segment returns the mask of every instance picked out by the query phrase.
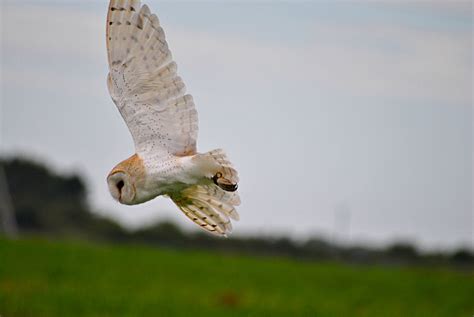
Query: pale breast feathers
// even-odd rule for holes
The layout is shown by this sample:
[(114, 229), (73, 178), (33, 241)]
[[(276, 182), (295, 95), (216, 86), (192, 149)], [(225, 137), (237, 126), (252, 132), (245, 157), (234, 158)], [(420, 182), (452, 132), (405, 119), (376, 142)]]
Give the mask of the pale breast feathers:
[(198, 128), (198, 120), (192, 96), (185, 94), (185, 86), (182, 80), (177, 74), (177, 68), (167, 44), (163, 30), (156, 15), (152, 14), (146, 5), (141, 6), (139, 0), (120, 1), (116, 0), (110, 2), (109, 10), (107, 18), (107, 45), (109, 68), (108, 86), (110, 94), (126, 123), (131, 133), (135, 144), (136, 152), (143, 156), (152, 154), (165, 156), (170, 154), (182, 156), (196, 153), (196, 143)]

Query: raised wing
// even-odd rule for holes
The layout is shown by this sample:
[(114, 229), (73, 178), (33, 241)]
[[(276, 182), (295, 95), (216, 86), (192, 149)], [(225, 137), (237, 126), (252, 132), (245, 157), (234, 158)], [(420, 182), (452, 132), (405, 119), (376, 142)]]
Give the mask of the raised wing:
[(192, 96), (185, 94), (185, 86), (182, 80), (177, 74), (177, 65), (172, 60), (172, 56), (165, 39), (165, 35), (156, 15), (152, 14), (146, 5), (141, 6), (138, 0), (111, 0), (107, 18), (107, 46), (109, 66), (108, 87), (113, 100), (125, 121), (132, 135), (137, 153), (143, 155), (166, 156), (171, 154), (181, 156), (190, 155), (196, 153), (196, 143), (198, 128), (198, 120)]

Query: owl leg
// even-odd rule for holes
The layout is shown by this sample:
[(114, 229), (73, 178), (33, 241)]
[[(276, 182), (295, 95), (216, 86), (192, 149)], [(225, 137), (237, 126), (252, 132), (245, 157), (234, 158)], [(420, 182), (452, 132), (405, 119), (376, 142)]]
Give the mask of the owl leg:
[(218, 187), (227, 192), (235, 192), (238, 188), (238, 182), (239, 180), (237, 171), (227, 157), (223, 150), (218, 149), (202, 154), (197, 154), (192, 158), (194, 165), (194, 170), (199, 170), (195, 174), (199, 177), (203, 176), (213, 181)]
[(233, 183), (229, 180), (223, 177), (223, 176), (221, 172), (217, 172), (212, 178), (213, 182), (222, 189), (229, 192), (233, 192), (237, 190), (238, 189), (238, 185), (235, 183)]

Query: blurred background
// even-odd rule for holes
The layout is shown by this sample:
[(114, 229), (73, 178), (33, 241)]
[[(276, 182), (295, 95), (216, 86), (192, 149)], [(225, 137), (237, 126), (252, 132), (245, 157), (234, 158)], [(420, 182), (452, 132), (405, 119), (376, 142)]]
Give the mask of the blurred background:
[(0, 240), (0, 316), (49, 316), (162, 315), (315, 316), (468, 316), (474, 314), (473, 155), (473, 3), (469, 1), (433, 1), (197, 2), (145, 1), (159, 18), (180, 73), (198, 108), (200, 125), (198, 148), (200, 152), (223, 147), (240, 173), (241, 217), (229, 239), (219, 239), (197, 230), (168, 199), (160, 198), (134, 207), (118, 205), (109, 194), (105, 178), (114, 165), (134, 153), (132, 138), (108, 93), (105, 80), (108, 72), (105, 42), (106, 1), (1, 1), (0, 206), (3, 236)]

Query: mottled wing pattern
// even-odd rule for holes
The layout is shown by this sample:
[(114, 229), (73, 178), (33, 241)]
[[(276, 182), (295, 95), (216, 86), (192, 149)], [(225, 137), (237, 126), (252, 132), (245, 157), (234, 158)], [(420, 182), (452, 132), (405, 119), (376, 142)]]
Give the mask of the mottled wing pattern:
[(203, 229), (214, 234), (224, 236), (232, 231), (232, 227), (230, 219), (239, 220), (239, 216), (234, 206), (238, 206), (240, 203), (239, 195), (235, 192), (227, 192), (212, 184), (210, 185), (197, 185), (191, 186), (178, 193), (174, 193), (171, 198), (187, 217)]
[(177, 74), (177, 65), (172, 59), (171, 53), (166, 42), (163, 30), (156, 15), (152, 14), (146, 5), (141, 6), (138, 0), (111, 0), (107, 18), (107, 46), (109, 66), (108, 87), (113, 100), (125, 121), (132, 135), (137, 153), (143, 156), (149, 155), (160, 156), (176, 155), (181, 156), (194, 154), (196, 150), (196, 142), (198, 130), (198, 120), (192, 96), (185, 94), (185, 86), (182, 80)]

